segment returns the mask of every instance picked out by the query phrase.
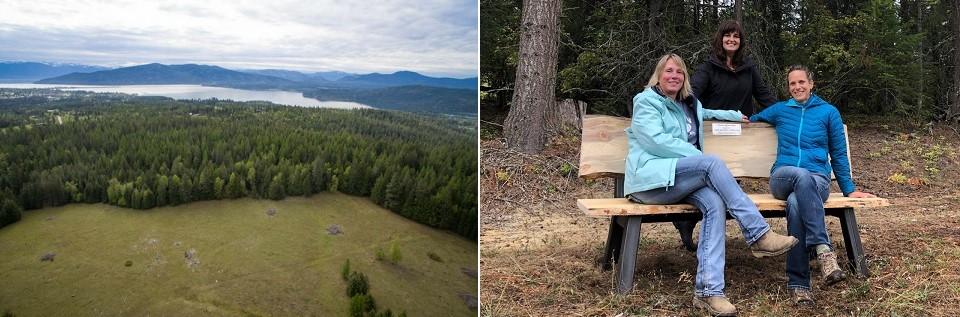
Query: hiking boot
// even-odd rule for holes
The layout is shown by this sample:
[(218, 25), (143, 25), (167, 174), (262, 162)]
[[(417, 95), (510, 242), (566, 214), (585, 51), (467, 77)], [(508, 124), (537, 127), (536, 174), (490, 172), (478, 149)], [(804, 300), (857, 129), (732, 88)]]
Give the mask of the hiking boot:
[(820, 253), (817, 257), (820, 266), (824, 284), (828, 286), (832, 285), (844, 280), (846, 278), (846, 274), (840, 268), (837, 262), (836, 255), (833, 251)]
[(674, 221), (673, 224), (679, 232), (681, 240), (686, 250), (692, 252), (696, 252), (697, 246), (692, 240), (693, 231), (696, 225), (696, 221)]
[(700, 297), (695, 296), (693, 300), (693, 304), (695, 308), (701, 309), (709, 312), (711, 316), (737, 316), (737, 310), (735, 306), (729, 302), (727, 298), (722, 296)]
[(784, 236), (770, 230), (766, 233), (750, 247), (753, 255), (758, 258), (777, 256), (781, 255), (785, 253), (798, 243), (797, 239), (791, 236)]
[(792, 290), (792, 296), (794, 304), (798, 306), (804, 306), (811, 307), (815, 305), (815, 301), (813, 299), (812, 291), (804, 289), (796, 288)]

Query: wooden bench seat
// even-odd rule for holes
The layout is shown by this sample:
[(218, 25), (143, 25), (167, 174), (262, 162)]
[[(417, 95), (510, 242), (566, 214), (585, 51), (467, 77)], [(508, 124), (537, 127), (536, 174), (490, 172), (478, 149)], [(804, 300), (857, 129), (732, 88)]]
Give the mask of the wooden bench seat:
[[(624, 160), (627, 153), (627, 140), (624, 130), (631, 123), (629, 118), (594, 115), (584, 117), (579, 176), (586, 179), (611, 177), (615, 179), (614, 198), (577, 199), (577, 206), (585, 215), (595, 217), (611, 217), (605, 253), (599, 261), (603, 269), (610, 270), (617, 263), (618, 293), (628, 293), (633, 289), (641, 223), (701, 220), (701, 215), (694, 206), (687, 204), (659, 205), (646, 205), (632, 202), (624, 198), (623, 179)], [(737, 136), (715, 135), (711, 133), (714, 122), (706, 121), (704, 125), (704, 152), (721, 158), (736, 178), (769, 178), (770, 169), (776, 157), (777, 137), (773, 127), (764, 123), (741, 123), (742, 134)], [(853, 208), (885, 207), (890, 203), (884, 198), (849, 198), (833, 192), (825, 205), (826, 215), (839, 217), (848, 261), (853, 272), (863, 276), (869, 275)], [(764, 217), (785, 217), (786, 202), (774, 198), (769, 194), (754, 194), (749, 196)]]
[[(577, 201), (578, 208), (588, 216), (599, 217), (666, 214), (687, 213), (699, 214), (698, 210), (695, 206), (688, 204), (658, 205), (646, 205), (632, 202), (625, 198), (603, 198), (599, 199), (581, 199)], [(824, 208), (856, 208), (879, 207), (888, 205), (886, 199), (844, 197), (841, 193), (831, 193), (829, 200), (824, 204)], [(769, 194), (751, 194), (748, 195), (761, 211), (781, 211), (786, 209), (786, 201), (777, 199)]]

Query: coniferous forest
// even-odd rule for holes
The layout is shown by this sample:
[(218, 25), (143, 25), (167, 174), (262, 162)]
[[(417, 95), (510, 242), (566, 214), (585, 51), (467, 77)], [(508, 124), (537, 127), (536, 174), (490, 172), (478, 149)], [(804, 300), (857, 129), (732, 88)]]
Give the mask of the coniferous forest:
[(475, 121), (380, 110), (346, 110), (286, 107), (260, 102), (236, 102), (217, 100), (181, 101), (160, 97), (134, 97), (128, 95), (46, 91), (53, 96), (7, 89), (0, 100), (0, 226), (18, 221), (22, 211), (72, 203), (101, 203), (137, 209), (176, 205), (197, 201), (247, 197), (278, 200), (290, 196), (305, 196), (324, 191), (335, 191), (358, 196), (366, 196), (382, 206), (417, 222), (454, 232), (471, 240), (477, 240), (477, 158)]

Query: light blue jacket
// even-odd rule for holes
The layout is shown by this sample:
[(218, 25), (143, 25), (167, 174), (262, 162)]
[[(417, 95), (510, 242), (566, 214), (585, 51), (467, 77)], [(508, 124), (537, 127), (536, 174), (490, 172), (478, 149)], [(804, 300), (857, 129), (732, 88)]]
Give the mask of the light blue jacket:
[(842, 119), (838, 110), (833, 106), (816, 95), (811, 95), (805, 104), (799, 104), (793, 99), (776, 103), (750, 118), (750, 120), (767, 122), (775, 126), (778, 137), (778, 148), (776, 161), (770, 171), (782, 166), (796, 166), (828, 176), (833, 172), (845, 197), (855, 190), (855, 185), (852, 180)]
[[(687, 141), (687, 124), (684, 111), (677, 102), (661, 95), (649, 86), (633, 98), (633, 115), (630, 127), (625, 129), (628, 140), (628, 152), (625, 163), (624, 182), (624, 193), (629, 194), (657, 188), (673, 186), (675, 181), (675, 168), (679, 158), (699, 155), (703, 152)], [(696, 107), (699, 130), (699, 144), (703, 145), (703, 118), (731, 121), (741, 121), (742, 115), (739, 111), (703, 109), (700, 102), (691, 96)]]

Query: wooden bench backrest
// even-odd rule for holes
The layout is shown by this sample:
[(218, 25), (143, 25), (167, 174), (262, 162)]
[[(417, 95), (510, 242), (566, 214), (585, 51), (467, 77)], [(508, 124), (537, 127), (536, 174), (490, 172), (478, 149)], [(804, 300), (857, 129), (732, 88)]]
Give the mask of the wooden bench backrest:
[[(776, 158), (777, 146), (777, 136), (773, 127), (765, 123), (741, 123), (742, 134), (738, 136), (712, 135), (712, 121), (704, 121), (704, 153), (716, 155), (722, 159), (735, 177), (768, 178), (772, 166)], [(586, 115), (583, 121), (583, 131), (580, 157), (579, 176), (589, 179), (622, 175), (624, 171), (626, 154), (628, 149), (625, 129), (630, 125), (630, 118), (599, 115)]]

